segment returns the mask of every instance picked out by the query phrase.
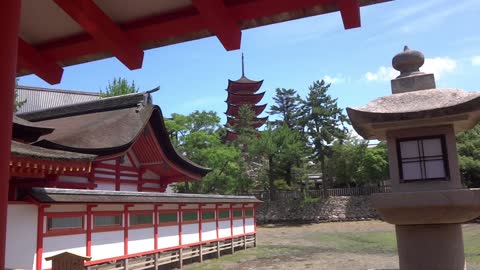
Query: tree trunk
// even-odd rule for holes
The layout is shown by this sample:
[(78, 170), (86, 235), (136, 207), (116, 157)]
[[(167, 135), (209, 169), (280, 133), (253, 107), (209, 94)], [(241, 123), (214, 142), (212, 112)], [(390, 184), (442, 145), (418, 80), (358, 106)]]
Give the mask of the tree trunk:
[(291, 186), (292, 178), (292, 166), (289, 164), (287, 168), (286, 175), (286, 179), (285, 179), (288, 186)]
[(273, 167), (272, 165), (273, 161), (273, 157), (271, 156), (269, 156), (268, 161), (268, 178), (270, 194), (270, 200), (274, 200), (275, 193), (275, 189), (273, 175)]
[(324, 196), (325, 197), (329, 196), (328, 195), (328, 177), (325, 168), (325, 163), (323, 155), (320, 160), (321, 169), (322, 175), (322, 188)]

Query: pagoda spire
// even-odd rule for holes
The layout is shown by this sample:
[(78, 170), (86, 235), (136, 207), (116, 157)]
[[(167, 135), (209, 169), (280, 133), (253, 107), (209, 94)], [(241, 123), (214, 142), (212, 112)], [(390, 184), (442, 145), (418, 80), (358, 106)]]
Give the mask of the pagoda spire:
[(242, 51), (242, 77), (245, 77), (244, 70), (244, 55)]

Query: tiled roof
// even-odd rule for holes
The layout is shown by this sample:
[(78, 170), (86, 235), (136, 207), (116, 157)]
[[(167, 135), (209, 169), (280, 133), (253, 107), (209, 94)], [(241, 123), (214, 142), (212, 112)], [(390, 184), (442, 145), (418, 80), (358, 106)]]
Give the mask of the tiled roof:
[(95, 155), (84, 154), (65, 151), (48, 149), (18, 142), (12, 140), (11, 147), (11, 152), (13, 156), (20, 157), (27, 157), (40, 159), (45, 160), (70, 161), (91, 161), (95, 159)]
[(36, 187), (31, 189), (29, 193), (36, 201), (46, 203), (74, 203), (95, 202), (102, 203), (106, 202), (113, 203), (195, 203), (252, 203), (257, 204), (263, 202), (252, 196), (237, 196), (221, 195), (199, 194), (165, 193), (141, 192), (114, 191), (98, 190), (81, 190), (71, 189), (49, 188), (40, 188)]
[(17, 86), (17, 101), (22, 101), (26, 100), (26, 103), (21, 106), (17, 112), (18, 113), (25, 113), (57, 107), (101, 99), (99, 93), (84, 92), (67, 90), (54, 89), (26, 86)]

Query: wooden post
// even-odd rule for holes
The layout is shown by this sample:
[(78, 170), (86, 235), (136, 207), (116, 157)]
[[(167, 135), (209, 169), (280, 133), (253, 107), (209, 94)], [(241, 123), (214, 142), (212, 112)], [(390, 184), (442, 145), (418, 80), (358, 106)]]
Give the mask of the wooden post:
[(179, 251), (179, 268), (182, 269), (183, 267), (183, 248), (180, 248)]
[(244, 246), (244, 250), (248, 249), (247, 248), (247, 237), (245, 234), (243, 237)]
[(231, 253), (234, 254), (234, 238), (231, 238)]
[(86, 261), (90, 261), (92, 257), (78, 255), (68, 252), (64, 252), (50, 257), (45, 258), (46, 261), (52, 261), (52, 270), (84, 270), (84, 262)]
[(199, 246), (199, 254), (200, 260), (198, 261), (203, 262), (203, 246), (201, 243)]
[(257, 239), (256, 234), (253, 235), (254, 239), (254, 247), (257, 247)]
[(155, 259), (154, 264), (154, 269), (157, 270), (158, 270), (159, 265), (158, 262), (159, 257), (159, 253), (155, 253), (154, 256), (154, 261)]
[(124, 270), (129, 270), (129, 266), (128, 259), (129, 258), (124, 259)]
[(218, 241), (216, 242), (217, 252), (217, 258), (219, 258), (221, 254), (220, 245), (220, 241)]

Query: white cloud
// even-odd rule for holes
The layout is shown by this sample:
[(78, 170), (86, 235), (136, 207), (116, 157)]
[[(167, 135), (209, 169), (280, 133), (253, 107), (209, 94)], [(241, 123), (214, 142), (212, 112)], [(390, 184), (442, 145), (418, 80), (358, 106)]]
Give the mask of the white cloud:
[(420, 71), (427, 73), (432, 73), (434, 74), (436, 79), (440, 79), (444, 74), (453, 72), (456, 69), (457, 65), (456, 61), (448, 57), (438, 57), (434, 58), (429, 58), (425, 59), (425, 63), (424, 64), (420, 69)]
[[(436, 79), (440, 79), (444, 74), (453, 72), (456, 69), (457, 65), (456, 61), (448, 57), (438, 57), (434, 58), (426, 58), (424, 65), (419, 70), (426, 73), (432, 73), (435, 75)], [(390, 67), (381, 66), (376, 72), (368, 72), (363, 76), (369, 81), (386, 81), (391, 80), (395, 78), (399, 75), (399, 72)], [(480, 58), (479, 63), (480, 65)]]
[(365, 78), (369, 81), (387, 81), (392, 79), (398, 76), (399, 72), (390, 67), (381, 66), (376, 72), (368, 72), (365, 74)]
[(480, 55), (476, 56), (473, 56), (471, 60), (471, 64), (474, 66), (480, 66)]
[(343, 75), (329, 76), (331, 75), (326, 75), (322, 78), (326, 83), (331, 84), (342, 83), (347, 81), (347, 77), (346, 79)]

